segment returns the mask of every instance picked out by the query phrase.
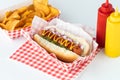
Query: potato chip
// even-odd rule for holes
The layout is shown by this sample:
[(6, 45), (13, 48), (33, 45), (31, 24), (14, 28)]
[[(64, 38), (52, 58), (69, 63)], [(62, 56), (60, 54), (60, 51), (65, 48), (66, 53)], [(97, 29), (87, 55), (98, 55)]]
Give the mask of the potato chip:
[(20, 14), (24, 13), (26, 11), (28, 7), (27, 6), (23, 6), (25, 7), (22, 7), (16, 10), (16, 12), (18, 12)]
[(34, 8), (33, 4), (28, 6), (28, 10), (33, 10), (34, 12)]
[(23, 28), (25, 28), (31, 26), (31, 22), (29, 23), (23, 23), (25, 24), (21, 26), (19, 24), (20, 24), (20, 21), (19, 23), (18, 25), (20, 26), (18, 27), (15, 27), (14, 31), (15, 30), (19, 30)]
[(1, 23), (0, 22), (0, 27), (4, 29), (7, 29), (7, 26), (5, 24)]
[(37, 12), (34, 14), (40, 17), (43, 18), (45, 17), (45, 15), (43, 11), (38, 11), (40, 12)]
[(59, 15), (59, 11), (55, 8), (51, 6), (49, 7), (51, 12), (50, 13), (48, 16), (44, 17), (45, 20), (50, 20), (50, 19), (58, 16)]
[(30, 10), (28, 10), (24, 12), (21, 16), (22, 18), (27, 16), (33, 11)]
[(12, 13), (8, 18), (9, 20), (12, 19), (18, 19), (19, 20), (21, 18), (19, 14), (18, 15), (18, 11), (17, 13), (16, 11)]
[(24, 27), (18, 27), (13, 30), (19, 30), (23, 28)]
[(33, 18), (35, 14), (35, 12), (31, 12), (31, 13), (27, 15), (27, 18)]
[(18, 25), (17, 23), (15, 28), (19, 27), (23, 27), (25, 24), (26, 18), (22, 18), (21, 21), (20, 19)]
[(34, 7), (36, 12), (40, 13), (40, 11), (43, 11), (46, 17), (50, 12), (50, 10), (48, 6), (41, 4), (40, 4), (36, 2), (35, 4), (34, 2)]
[(7, 11), (5, 14), (5, 16), (2, 22), (3, 24), (7, 24), (5, 23), (9, 20), (8, 17), (14, 12), (10, 11)]
[(7, 28), (5, 29), (10, 30), (14, 30), (16, 26), (20, 21), (20, 20), (13, 19), (9, 21), (6, 23)]
[(10, 11), (7, 11), (5, 14), (5, 18), (7, 18), (14, 12)]
[(35, 3), (42, 4), (46, 6), (48, 5), (48, 0), (33, 0), (33, 5)]
[(25, 28), (29, 26), (31, 26), (31, 23), (27, 23), (22, 27)]
[(7, 24), (6, 23), (8, 20), (9, 19), (5, 17), (2, 22), (3, 24)]
[(20, 27), (16, 27), (15, 30), (19, 30), (23, 28), (25, 28), (31, 26), (31, 23), (26, 23), (24, 26)]
[(28, 20), (27, 18), (25, 22), (27, 23), (31, 23), (33, 18), (28, 18)]

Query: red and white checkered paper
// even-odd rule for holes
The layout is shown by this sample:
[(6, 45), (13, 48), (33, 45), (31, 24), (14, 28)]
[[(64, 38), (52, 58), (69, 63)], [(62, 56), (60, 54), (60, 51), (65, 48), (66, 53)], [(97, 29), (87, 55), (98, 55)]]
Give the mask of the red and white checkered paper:
[[(16, 60), (32, 67), (34, 67), (34, 68), (44, 72), (57, 78), (63, 80), (71, 80), (75, 78), (82, 70), (84, 70), (85, 67), (93, 60), (97, 53), (98, 53), (99, 49), (97, 49), (93, 50), (91, 54), (83, 59), (84, 60), (79, 59), (78, 62), (76, 59), (75, 63), (74, 62), (72, 63), (65, 63), (60, 61), (46, 52), (46, 50), (38, 45), (37, 43), (32, 40), (30, 36), (28, 36), (26, 32), (22, 31), (22, 32), (24, 35), (25, 38), (26, 36), (27, 41), (14, 53), (13, 54), (10, 58), (14, 60)], [(75, 64), (76, 63), (77, 61), (77, 64)]]
[[(22, 29), (18, 30), (8, 31), (3, 29), (3, 30), (11, 39), (15, 39), (18, 38), (22, 36), (21, 31)], [(27, 32), (31, 31), (31, 27), (26, 27), (28, 28), (24, 28), (23, 30)]]
[(68, 70), (64, 69), (58, 62), (59, 61), (52, 59), (54, 58), (48, 55), (46, 55), (46, 51), (42, 48), (37, 46), (33, 46), (35, 45), (30, 41), (28, 41), (24, 43), (10, 58), (14, 60), (16, 60), (32, 67), (34, 67), (34, 68), (44, 72), (48, 74), (58, 78), (62, 80), (70, 80), (76, 77), (78, 74), (80, 72), (90, 63), (97, 53), (99, 51), (94, 51), (91, 56), (88, 57), (90, 58), (86, 58), (86, 60), (84, 62), (79, 65), (77, 65), (74, 69)]

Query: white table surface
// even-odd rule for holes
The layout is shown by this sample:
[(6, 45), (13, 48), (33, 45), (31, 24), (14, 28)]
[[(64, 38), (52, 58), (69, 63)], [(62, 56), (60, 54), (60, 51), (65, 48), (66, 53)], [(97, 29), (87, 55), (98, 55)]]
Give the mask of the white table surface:
[[(9, 59), (10, 55), (22, 44), (25, 42), (25, 39), (22, 37), (18, 39), (12, 40), (8, 38), (5, 34), (0, 31), (0, 80), (57, 80), (57, 79), (38, 70), (19, 62)], [(65, 0), (49, 0), (50, 4), (51, 4), (60, 9), (62, 13), (60, 18), (66, 21), (73, 23), (80, 23), (91, 27), (96, 28), (96, 22), (97, 10), (101, 3), (105, 1), (103, 0)], [(114, 59), (107, 57), (104, 53), (104, 51), (101, 51), (95, 58), (86, 68), (85, 70), (81, 72), (77, 78), (74, 80), (120, 80), (120, 58), (114, 58)], [(24, 0), (0, 0), (0, 9), (3, 9), (18, 3), (26, 1)], [(120, 4), (119, 0), (111, 0), (111, 3), (112, 1), (114, 7), (118, 6), (120, 9)]]

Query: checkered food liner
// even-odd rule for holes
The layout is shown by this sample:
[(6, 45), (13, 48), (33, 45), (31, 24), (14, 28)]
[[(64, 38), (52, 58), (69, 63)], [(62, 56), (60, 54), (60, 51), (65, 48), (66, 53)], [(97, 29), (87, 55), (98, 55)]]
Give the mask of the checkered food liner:
[[(39, 70), (43, 71), (44, 72), (48, 74), (58, 78), (58, 79), (61, 79), (61, 80), (70, 80), (74, 78), (78, 75), (79, 72), (81, 72), (93, 60), (98, 51), (97, 51), (97, 45), (96, 42), (92, 38), (91, 36), (87, 36), (87, 35), (90, 35), (86, 33), (84, 30), (80, 28), (80, 26), (75, 26), (71, 24), (63, 21), (59, 19), (54, 19), (52, 21), (49, 22), (47, 22), (41, 19), (41, 18), (36, 17), (33, 19), (33, 23), (32, 23), (33, 25), (32, 25), (32, 34), (28, 33), (24, 31), (23, 30), (21, 32), (26, 39), (28, 40), (18, 50), (17, 49), (15, 53), (13, 53), (13, 55), (10, 58), (14, 60), (16, 60), (20, 62), (24, 63)], [(37, 32), (38, 29), (39, 28), (39, 26), (42, 26), (44, 27), (48, 25), (56, 25), (56, 26), (60, 26), (64, 28), (64, 30), (66, 30), (72, 32), (72, 33), (76, 32), (77, 34), (76, 35), (81, 36), (81, 35), (79, 35), (80, 33), (79, 32), (82, 32), (82, 35), (84, 35), (84, 36), (86, 35), (86, 37), (84, 37), (91, 45), (92, 48), (91, 48), (91, 52), (89, 56), (86, 56), (86, 57), (81, 57), (73, 62), (71, 63), (65, 63), (59, 60), (55, 57), (55, 55), (53, 55), (52, 53), (50, 54), (47, 53), (47, 51), (43, 48), (39, 46), (36, 42), (33, 41), (30, 35), (32, 35), (34, 32)], [(73, 31), (73, 28), (72, 31), (71, 30), (72, 27), (77, 28), (77, 29), (75, 29), (76, 31)], [(77, 33), (77, 31), (79, 27), (79, 32)], [(67, 28), (67, 26), (70, 26), (70, 28)], [(66, 28), (64, 28), (66, 26)], [(89, 39), (89, 37), (91, 38)], [(90, 41), (90, 40), (92, 40)], [(72, 26), (71, 25), (72, 25)], [(37, 28), (36, 28), (37, 27)], [(69, 29), (70, 29), (70, 30)], [(83, 36), (82, 37), (83, 37)]]
[[(78, 65), (79, 65), (85, 61), (83, 60), (87, 60), (87, 58), (88, 58), (92, 55), (92, 51), (96, 50), (97, 46), (97, 44), (90, 35), (85, 32), (82, 28), (79, 27), (81, 26), (76, 26), (71, 24), (67, 22), (65, 22), (57, 18), (54, 19), (49, 22), (47, 22), (44, 20), (36, 16), (35, 16), (32, 23), (31, 32), (30, 37), (34, 36), (32, 35), (39, 32), (39, 30), (44, 28), (49, 25), (54, 25), (58, 28), (72, 33), (78, 36), (82, 37), (87, 40), (87, 41), (90, 45), (91, 49), (90, 48), (91, 52), (90, 50), (90, 55), (85, 57), (80, 57), (72, 63), (65, 63), (58, 60), (58, 63), (61, 65), (63, 65), (61, 66), (67, 70), (70, 70), (74, 68)], [(29, 35), (25, 34), (24, 32), (23, 34), (28, 40), (29, 40), (33, 42), (34, 44), (35, 42), (30, 38), (29, 38), (25, 36), (27, 35), (28, 37)], [(52, 59), (57, 59), (55, 58), (54, 58)], [(38, 45), (37, 43), (36, 45)]]
[(8, 31), (4, 29), (3, 30), (6, 34), (7, 36), (8, 34), (9, 38), (14, 39), (18, 38), (22, 36), (21, 31), (22, 30), (27, 31), (25, 32), (29, 32), (31, 29), (31, 27), (25, 27), (27, 28), (17, 30), (9, 31)]

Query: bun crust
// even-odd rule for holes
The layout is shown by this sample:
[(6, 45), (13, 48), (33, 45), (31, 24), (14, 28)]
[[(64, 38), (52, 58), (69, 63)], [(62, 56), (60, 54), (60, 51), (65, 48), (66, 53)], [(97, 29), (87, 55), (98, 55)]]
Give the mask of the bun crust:
[[(79, 57), (81, 56), (77, 54), (71, 51), (64, 48), (60, 47), (59, 46), (54, 44), (55, 43), (50, 42), (42, 37), (38, 34), (35, 34), (33, 37), (33, 38), (37, 43), (48, 51), (48, 52), (53, 53), (57, 56), (56, 57), (62, 61), (67, 62), (72, 62), (78, 58)], [(86, 40), (82, 38), (76, 36), (68, 32), (65, 32), (64, 30), (64, 34), (69, 37), (75, 41), (79, 42), (81, 45), (83, 49), (83, 51), (81, 55), (82, 56), (85, 56), (89, 53), (90, 47)], [(61, 33), (63, 33), (63, 31), (56, 28), (57, 31)], [(50, 27), (54, 27), (55, 28), (54, 26), (50, 26)]]
[(58, 46), (46, 40), (37, 34), (35, 34), (33, 38), (34, 38), (35, 41), (49, 52), (51, 53), (55, 52), (54, 53), (57, 57), (59, 59), (65, 62), (71, 62), (75, 60), (80, 56), (76, 54), (71, 51), (67, 50), (64, 48)]

